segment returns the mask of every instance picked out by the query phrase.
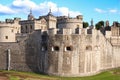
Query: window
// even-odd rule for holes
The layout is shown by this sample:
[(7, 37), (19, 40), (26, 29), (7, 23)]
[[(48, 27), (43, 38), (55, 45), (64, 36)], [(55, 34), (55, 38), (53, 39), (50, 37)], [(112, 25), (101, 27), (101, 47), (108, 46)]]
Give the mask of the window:
[(75, 29), (75, 33), (78, 34), (80, 33), (80, 31), (78, 27)]
[(55, 46), (54, 49), (55, 51), (59, 51), (59, 47), (57, 46)]
[(65, 51), (72, 51), (73, 50), (72, 46), (67, 46), (66, 48), (65, 46)]
[(59, 47), (58, 46), (54, 46), (53, 48), (52, 46), (52, 51), (59, 51)]
[(30, 25), (30, 29), (32, 29), (32, 25)]
[(34, 31), (33, 30), (33, 26), (31, 24), (30, 26), (30, 32)]
[(25, 32), (24, 31), (23, 26), (21, 26), (21, 33)]
[(13, 28), (11, 31), (12, 32), (14, 32)]
[(86, 46), (86, 50), (92, 51), (90, 50), (92, 50), (92, 47), (90, 46)]
[(71, 47), (66, 47), (67, 50), (70, 51), (72, 50)]
[(5, 39), (8, 39), (8, 36), (5, 36)]

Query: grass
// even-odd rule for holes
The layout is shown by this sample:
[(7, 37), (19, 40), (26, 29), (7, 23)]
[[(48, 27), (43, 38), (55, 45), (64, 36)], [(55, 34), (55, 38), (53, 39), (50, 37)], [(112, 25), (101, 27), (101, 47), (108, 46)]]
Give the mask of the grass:
[(12, 80), (20, 80), (20, 78), (15, 76), (10, 76), (9, 79)]
[[(51, 76), (39, 74), (27, 72), (23, 72), (9, 71), (0, 71), (0, 78), (2, 74), (4, 76), (2, 77), (7, 77), (8, 79), (9, 80), (120, 80), (120, 68), (116, 68), (118, 69), (115, 69), (103, 72), (99, 74), (93, 76), (83, 77), (61, 77)], [(1, 78), (0, 80), (2, 80)]]
[[(30, 72), (24, 72), (10, 71), (0, 71), (0, 75), (1, 74), (4, 76), (9, 78), (9, 80), (58, 80), (54, 77), (53, 77), (46, 75), (38, 74)], [(1, 80), (1, 79), (0, 78), (0, 80)]]

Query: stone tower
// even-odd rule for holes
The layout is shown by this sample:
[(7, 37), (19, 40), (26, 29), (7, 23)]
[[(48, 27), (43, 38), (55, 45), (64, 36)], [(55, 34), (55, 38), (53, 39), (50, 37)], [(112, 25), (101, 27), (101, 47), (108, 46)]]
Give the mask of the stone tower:
[(75, 30), (77, 28), (83, 28), (83, 23), (82, 25), (83, 21), (83, 16), (81, 15), (79, 15), (74, 18), (70, 17), (72, 18), (65, 16), (61, 16), (57, 18), (57, 22), (58, 26), (56, 27), (61, 28), (69, 28), (67, 29), (71, 28), (69, 29)]
[(34, 20), (34, 17), (32, 13), (32, 9), (30, 9), (30, 12), (28, 16), (28, 20)]
[(56, 28), (56, 24), (57, 20), (55, 16), (52, 15), (51, 9), (50, 8), (49, 12), (45, 18), (46, 18), (47, 23), (47, 27), (50, 28)]

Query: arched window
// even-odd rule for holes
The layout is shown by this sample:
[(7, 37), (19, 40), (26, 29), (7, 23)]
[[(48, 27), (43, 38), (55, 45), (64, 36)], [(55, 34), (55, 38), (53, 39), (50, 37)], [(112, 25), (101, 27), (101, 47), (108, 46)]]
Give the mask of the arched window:
[(52, 46), (52, 51), (59, 51), (59, 47), (58, 46), (54, 46), (53, 48)]
[(73, 47), (71, 46), (66, 46), (65, 49), (65, 51), (72, 51), (73, 49)]

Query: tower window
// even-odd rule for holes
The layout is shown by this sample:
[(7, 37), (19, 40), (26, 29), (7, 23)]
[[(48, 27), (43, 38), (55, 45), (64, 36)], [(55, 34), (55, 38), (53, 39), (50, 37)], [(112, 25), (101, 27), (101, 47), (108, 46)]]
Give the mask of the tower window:
[(67, 50), (70, 51), (72, 50), (71, 47), (66, 47)]
[(5, 36), (5, 39), (8, 39), (8, 36)]
[(67, 46), (66, 48), (65, 46), (65, 51), (72, 51), (73, 50), (72, 46)]
[(58, 46), (54, 46), (53, 48), (52, 46), (52, 51), (59, 51), (59, 47)]

